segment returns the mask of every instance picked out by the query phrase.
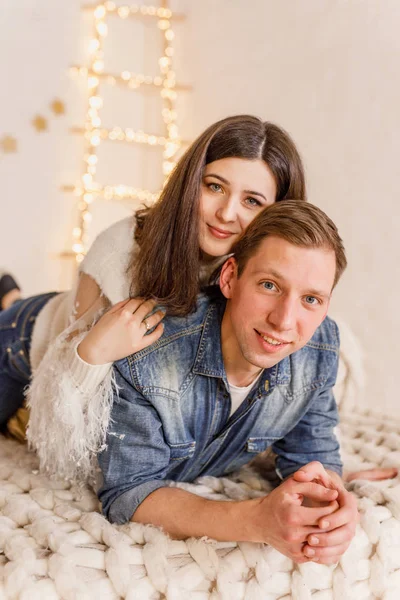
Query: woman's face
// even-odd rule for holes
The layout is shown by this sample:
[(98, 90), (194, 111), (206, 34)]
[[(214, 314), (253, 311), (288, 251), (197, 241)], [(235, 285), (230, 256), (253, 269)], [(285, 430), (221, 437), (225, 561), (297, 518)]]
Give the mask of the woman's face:
[(228, 254), (237, 238), (261, 210), (275, 202), (276, 194), (276, 184), (273, 174), (264, 161), (260, 160), (250, 160), (239, 158), (225, 158), (207, 164), (204, 171), (201, 187), (200, 200), (200, 247), (204, 260), (211, 260), (216, 257)]

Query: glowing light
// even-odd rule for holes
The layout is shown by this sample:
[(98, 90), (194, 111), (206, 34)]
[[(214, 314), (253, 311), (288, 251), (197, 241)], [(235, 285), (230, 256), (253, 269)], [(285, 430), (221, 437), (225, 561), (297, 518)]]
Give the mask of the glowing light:
[(106, 37), (108, 33), (108, 28), (106, 24), (103, 22), (101, 21), (96, 24), (96, 29), (98, 33), (101, 37)]
[[(157, 200), (160, 192), (154, 193), (148, 190), (127, 186), (122, 184), (101, 186), (96, 180), (96, 172), (98, 164), (97, 148), (104, 141), (143, 144), (163, 149), (162, 171), (166, 179), (176, 166), (175, 157), (181, 146), (176, 119), (175, 101), (177, 97), (175, 72), (172, 67), (172, 58), (174, 50), (172, 45), (175, 35), (171, 27), (172, 12), (169, 8), (146, 5), (125, 5), (117, 6), (115, 2), (108, 0), (93, 7), (86, 6), (91, 10), (94, 20), (95, 33), (88, 46), (90, 63), (88, 67), (75, 66), (70, 69), (71, 76), (81, 75), (86, 77), (89, 96), (85, 122), (82, 127), (73, 129), (83, 135), (86, 146), (84, 156), (84, 170), (79, 185), (68, 187), (78, 199), (79, 223), (72, 231), (72, 250), (78, 263), (82, 261), (86, 251), (87, 233), (92, 217), (90, 208), (95, 199), (99, 197), (108, 200), (118, 199), (122, 201), (138, 200), (142, 202), (151, 203)], [(127, 70), (123, 71), (118, 75), (104, 72), (104, 59), (103, 42), (108, 33), (107, 17), (111, 13), (124, 20), (132, 16), (138, 18), (156, 18), (154, 23), (163, 34), (163, 52), (159, 60), (160, 73), (156, 76), (140, 73), (134, 74)], [(150, 134), (143, 131), (115, 126), (110, 129), (101, 128), (101, 119), (99, 113), (103, 106), (103, 101), (99, 91), (100, 81), (112, 86), (117, 84), (126, 86), (126, 89), (138, 89), (142, 86), (153, 86), (157, 88), (163, 103), (162, 116), (165, 131), (162, 135)]]
[(98, 5), (94, 11), (94, 17), (97, 19), (103, 19), (106, 14), (106, 9), (104, 5)]

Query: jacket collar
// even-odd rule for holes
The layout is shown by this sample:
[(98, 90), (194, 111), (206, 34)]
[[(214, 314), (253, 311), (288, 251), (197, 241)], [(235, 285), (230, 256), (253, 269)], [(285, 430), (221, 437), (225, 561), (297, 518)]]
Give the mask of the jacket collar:
[[(225, 298), (218, 298), (211, 301), (206, 314), (201, 338), (192, 371), (196, 374), (224, 379), (223, 380), (227, 388), (228, 384), (222, 354), (221, 333), (221, 325), (226, 303)], [(277, 384), (288, 384), (291, 378), (290, 357), (286, 357), (276, 365), (269, 369), (265, 369), (258, 386), (259, 390), (266, 393), (271, 390)], [(269, 385), (264, 385), (268, 379)]]
[(224, 299), (218, 299), (211, 302), (207, 310), (204, 322), (202, 335), (200, 341), (195, 361), (192, 369), (194, 373), (207, 376), (221, 378), (227, 383), (225, 370), (223, 362), (221, 339), (221, 325), (226, 303)]

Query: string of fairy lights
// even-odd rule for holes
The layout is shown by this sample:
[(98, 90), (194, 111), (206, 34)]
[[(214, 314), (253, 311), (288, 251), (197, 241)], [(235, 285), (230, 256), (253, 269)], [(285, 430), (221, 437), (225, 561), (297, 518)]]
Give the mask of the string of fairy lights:
[[(71, 131), (83, 136), (85, 144), (83, 171), (79, 185), (63, 187), (64, 191), (71, 191), (78, 199), (78, 223), (72, 230), (73, 241), (71, 251), (77, 262), (82, 262), (87, 248), (88, 229), (92, 220), (91, 205), (96, 198), (103, 198), (107, 200), (137, 200), (148, 203), (154, 203), (161, 193), (120, 184), (114, 185), (102, 185), (95, 180), (98, 167), (98, 146), (106, 140), (131, 144), (143, 144), (160, 147), (163, 153), (162, 168), (164, 179), (168, 178), (176, 163), (174, 159), (182, 144), (177, 125), (176, 99), (178, 91), (189, 88), (177, 85), (172, 59), (174, 54), (172, 21), (182, 20), (184, 16), (172, 12), (167, 5), (168, 0), (162, 0), (160, 7), (144, 5), (117, 6), (115, 2), (109, 1), (96, 5), (83, 6), (83, 10), (93, 12), (93, 33), (89, 43), (89, 66), (71, 66), (71, 74), (84, 76), (87, 82), (88, 96), (88, 103), (85, 121), (83, 127), (74, 127)], [(126, 71), (116, 74), (104, 72), (104, 40), (108, 34), (108, 26), (107, 19), (111, 14), (122, 19), (134, 18), (154, 20), (163, 37), (163, 53), (159, 60), (159, 75), (136, 74)], [(160, 94), (162, 106), (161, 112), (165, 130), (162, 135), (158, 135), (116, 126), (110, 129), (102, 127), (100, 112), (103, 106), (100, 88), (101, 83), (113, 86), (118, 85), (130, 89), (151, 88)]]

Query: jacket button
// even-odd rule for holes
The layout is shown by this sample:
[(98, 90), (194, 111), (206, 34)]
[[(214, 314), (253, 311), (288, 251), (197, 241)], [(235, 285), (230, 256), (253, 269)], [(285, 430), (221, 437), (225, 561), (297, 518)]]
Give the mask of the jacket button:
[(267, 393), (269, 390), (270, 385), (268, 380), (266, 380), (264, 384), (264, 388)]

